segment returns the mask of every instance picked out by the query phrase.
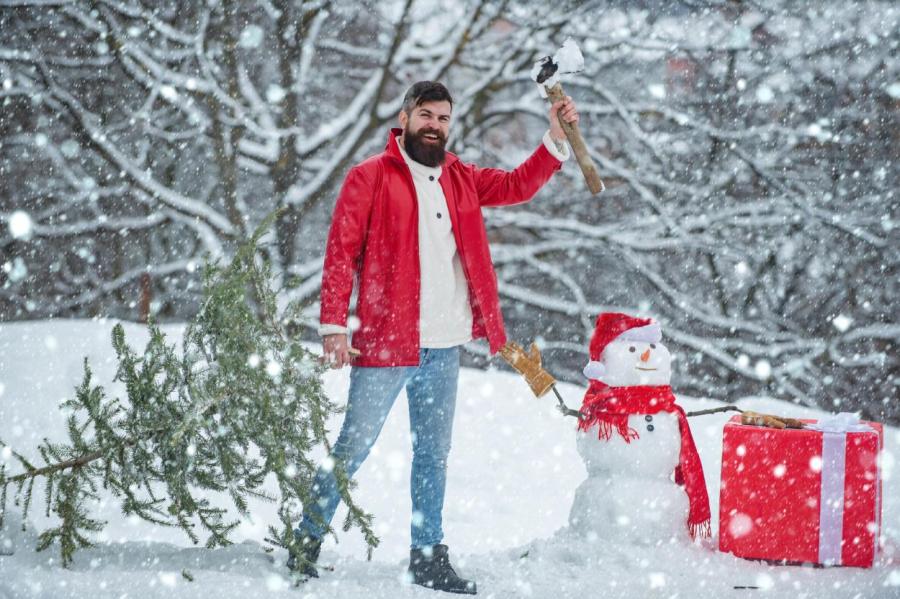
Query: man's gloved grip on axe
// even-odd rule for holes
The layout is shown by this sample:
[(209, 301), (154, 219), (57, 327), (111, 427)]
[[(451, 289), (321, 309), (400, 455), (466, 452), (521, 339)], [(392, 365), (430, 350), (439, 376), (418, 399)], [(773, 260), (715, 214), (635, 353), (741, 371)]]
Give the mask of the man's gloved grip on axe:
[[(545, 57), (536, 62), (531, 73), (533, 80), (537, 83), (543, 97), (547, 98), (553, 103), (563, 100), (567, 97), (562, 88), (560, 78), (563, 74), (580, 72), (584, 67), (584, 58), (576, 43), (571, 39), (567, 39), (563, 46), (552, 56)], [(560, 124), (571, 146), (577, 162), (582, 171), (589, 189), (594, 195), (604, 191), (604, 185), (588, 149), (577, 122), (569, 123), (561, 119)]]

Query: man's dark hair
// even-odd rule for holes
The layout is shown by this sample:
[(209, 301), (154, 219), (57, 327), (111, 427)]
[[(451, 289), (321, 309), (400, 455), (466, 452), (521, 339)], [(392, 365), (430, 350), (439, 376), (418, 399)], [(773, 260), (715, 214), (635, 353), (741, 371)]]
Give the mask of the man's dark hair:
[(445, 86), (440, 82), (426, 81), (421, 81), (412, 85), (405, 94), (403, 101), (402, 109), (407, 115), (411, 114), (412, 110), (423, 103), (435, 101), (448, 101), (452, 108), (453, 101), (449, 92)]

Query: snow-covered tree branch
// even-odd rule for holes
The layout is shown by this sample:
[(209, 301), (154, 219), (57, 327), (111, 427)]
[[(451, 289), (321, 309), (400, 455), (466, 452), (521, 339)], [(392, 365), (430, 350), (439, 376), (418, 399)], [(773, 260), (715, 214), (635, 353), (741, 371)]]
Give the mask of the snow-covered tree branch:
[[(314, 324), (324, 238), (336, 190), (350, 165), (382, 149), (406, 88), (419, 79), (442, 79), (455, 97), (451, 148), (465, 160), (511, 169), (535, 147), (546, 125), (546, 105), (528, 76), (533, 62), (572, 36), (586, 54), (586, 69), (564, 83), (580, 107), (582, 129), (608, 189), (598, 199), (588, 196), (577, 168), (569, 164), (532, 204), (487, 214), (510, 336), (544, 340), (548, 366), (559, 376), (578, 381), (593, 317), (602, 309), (639, 311), (661, 319), (676, 356), (676, 382), (684, 391), (723, 399), (765, 393), (831, 408), (865, 409), (872, 418), (900, 418), (894, 404), (898, 377), (896, 320), (900, 260), (897, 197), (898, 68), (895, 35), (900, 17), (891, 2), (673, 2), (648, 10), (642, 4), (599, 1), (566, 4), (473, 0), (443, 6), (421, 0), (366, 4), (342, 1), (238, 0), (204, 3), (74, 0), (70, 2), (17, 2), (0, 4), (0, 215), (11, 225), (0, 230), (0, 314), (5, 319), (104, 314), (135, 319), (143, 278), (150, 273), (154, 312), (161, 318), (188, 319), (196, 310), (200, 289), (196, 267), (205, 254), (230, 256), (237, 241), (275, 207), (284, 207), (270, 250), (284, 297), (307, 305), (307, 331)], [(475, 344), (468, 359), (479, 362), (486, 351)]]

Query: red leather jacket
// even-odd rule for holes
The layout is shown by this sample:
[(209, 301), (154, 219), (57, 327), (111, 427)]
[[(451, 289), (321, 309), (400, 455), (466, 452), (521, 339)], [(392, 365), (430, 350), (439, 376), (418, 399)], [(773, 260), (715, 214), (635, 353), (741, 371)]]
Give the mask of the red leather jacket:
[[(384, 152), (369, 158), (352, 168), (347, 175), (337, 200), (327, 241), (321, 290), (320, 323), (346, 326), (350, 299), (355, 275), (359, 278), (357, 309), (360, 327), (353, 335), (353, 346), (362, 352), (353, 364), (360, 366), (416, 366), (419, 361), (420, 269), (418, 251), (418, 218), (416, 192), (411, 174), (399, 150), (397, 138), (401, 129), (392, 129)], [(446, 199), (457, 247), (468, 283), (473, 320), (472, 338), (487, 337), (492, 354), (506, 342), (497, 288), (481, 208), (528, 202), (562, 164), (542, 145), (514, 171), (480, 167), (464, 163), (448, 152), (439, 181)]]

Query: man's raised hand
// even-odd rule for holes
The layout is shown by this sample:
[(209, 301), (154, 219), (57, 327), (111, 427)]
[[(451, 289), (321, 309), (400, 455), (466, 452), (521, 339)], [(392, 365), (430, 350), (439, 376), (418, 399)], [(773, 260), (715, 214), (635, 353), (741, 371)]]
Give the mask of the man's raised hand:
[(551, 105), (548, 115), (550, 126), (550, 134), (553, 139), (557, 141), (566, 141), (566, 135), (560, 123), (560, 117), (568, 123), (577, 123), (579, 118), (575, 104), (571, 97), (566, 96), (566, 98), (555, 102)]

